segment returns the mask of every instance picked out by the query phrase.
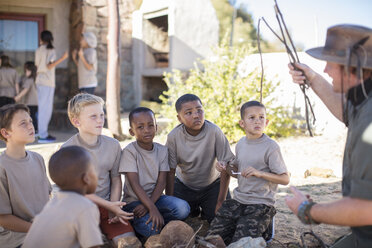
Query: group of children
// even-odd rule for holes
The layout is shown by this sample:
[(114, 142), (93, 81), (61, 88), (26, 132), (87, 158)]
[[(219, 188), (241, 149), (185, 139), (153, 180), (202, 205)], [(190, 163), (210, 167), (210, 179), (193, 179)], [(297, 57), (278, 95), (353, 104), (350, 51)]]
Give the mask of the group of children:
[[(220, 128), (205, 119), (202, 101), (193, 94), (182, 95), (176, 102), (176, 110), (180, 124), (169, 133), (165, 147), (153, 141), (157, 128), (155, 116), (152, 110), (142, 107), (134, 109), (129, 115), (130, 133), (136, 140), (122, 150), (118, 141), (101, 134), (104, 123), (103, 100), (99, 97), (84, 92), (73, 97), (68, 104), (69, 119), (79, 132), (68, 140), (49, 160), (49, 175), (59, 188), (55, 196), (48, 201), (51, 190), (42, 157), (36, 153), (25, 150), (25, 145), (34, 140), (34, 129), (27, 107), (21, 104), (4, 106), (0, 110), (0, 137), (6, 142), (7, 148), (0, 157), (0, 247), (44, 247), (93, 247), (102, 245), (101, 232), (116, 245), (121, 237), (139, 235), (145, 238), (160, 232), (162, 227), (171, 220), (183, 220), (189, 216), (200, 216), (210, 222), (209, 235), (219, 234), (227, 244), (246, 236), (257, 237), (263, 236), (275, 214), (274, 201), (278, 184), (289, 184), (289, 177), (277, 143), (263, 133), (267, 124), (265, 107), (255, 100), (242, 105), (240, 123), (246, 134), (237, 144), (235, 157), (231, 151), (228, 141)], [(228, 189), (230, 176), (238, 177), (238, 184), (232, 200)], [(125, 174), (125, 183), (122, 187), (121, 174)]]
[[(0, 65), (0, 107), (12, 103), (24, 103), (29, 107), (30, 113), (34, 123), (34, 128), (38, 135), (38, 143), (49, 143), (55, 141), (55, 137), (51, 136), (48, 132), (48, 126), (52, 115), (55, 85), (55, 67), (69, 57), (67, 51), (57, 60), (56, 53), (53, 44), (53, 36), (50, 31), (46, 30), (41, 33), (40, 39), (41, 41), (40, 46), (35, 52), (35, 62), (31, 61), (27, 61), (24, 65), (24, 75), (20, 80), (17, 71), (13, 68), (7, 55), (2, 55)], [(93, 94), (97, 83), (96, 73), (97, 69), (97, 57), (95, 48), (97, 44), (96, 36), (91, 32), (83, 32), (80, 41), (80, 49), (72, 52), (72, 57), (78, 69), (78, 73), (79, 91)]]

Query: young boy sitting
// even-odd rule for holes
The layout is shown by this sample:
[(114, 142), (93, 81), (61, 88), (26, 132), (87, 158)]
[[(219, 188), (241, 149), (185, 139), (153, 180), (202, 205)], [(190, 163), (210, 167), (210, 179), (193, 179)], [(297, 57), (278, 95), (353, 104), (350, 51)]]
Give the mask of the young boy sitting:
[(123, 151), (119, 172), (125, 173), (124, 200), (128, 204), (122, 208), (126, 211), (133, 212), (135, 217), (132, 222), (136, 232), (145, 237), (159, 233), (163, 225), (172, 220), (182, 220), (186, 218), (190, 212), (190, 208), (187, 202), (176, 197), (168, 196), (162, 194), (165, 187), (166, 179), (166, 175), (169, 170), (168, 159), (168, 151), (166, 146), (153, 142), (157, 127), (153, 111), (147, 108), (141, 107), (133, 110), (129, 113), (130, 134), (136, 138), (136, 141), (129, 144)]
[(287, 185), (289, 182), (289, 176), (280, 151), (278, 144), (262, 132), (268, 123), (266, 116), (266, 109), (262, 103), (255, 101), (251, 101), (244, 104), (241, 108), (241, 119), (238, 124), (244, 129), (246, 136), (240, 139), (236, 146), (236, 158), (233, 163), (235, 167), (221, 163), (216, 163), (216, 166), (219, 171), (228, 171), (229, 174), (238, 178), (238, 187), (233, 190), (233, 199), (225, 201), (212, 222), (208, 231), (208, 235), (219, 234), (227, 245), (231, 242), (235, 242), (244, 237), (251, 236), (252, 238), (261, 237), (268, 228), (276, 212), (274, 206), (276, 193), (278, 184)]
[[(178, 99), (175, 104), (178, 120), (182, 123), (169, 132), (166, 145), (169, 150), (169, 161), (170, 171), (167, 177), (166, 193), (185, 200), (190, 204), (192, 216), (198, 216), (201, 208), (201, 217), (210, 223), (214, 217), (216, 212), (222, 204), (226, 197), (231, 198), (228, 189), (229, 181), (230, 177), (225, 171), (219, 172), (215, 169), (214, 164), (216, 160), (227, 163), (235, 158), (230, 149), (229, 143), (225, 136), (219, 127), (212, 123), (204, 119), (204, 112), (201, 100), (196, 95), (190, 94), (185, 94)], [(175, 180), (175, 171), (177, 176)]]
[(37, 153), (25, 150), (25, 145), (33, 142), (35, 133), (31, 118), (29, 114), (29, 110), (24, 104), (16, 104), (14, 105), (6, 105), (0, 108), (0, 139), (6, 142), (6, 149), (0, 156), (0, 247), (4, 248), (8, 248), (20, 247), (31, 225), (33, 218), (40, 213), (44, 206), (48, 201), (51, 190), (51, 186), (47, 177), (43, 157)]
[(121, 148), (119, 142), (115, 139), (100, 134), (104, 124), (103, 99), (97, 96), (85, 93), (80, 93), (73, 97), (68, 103), (68, 113), (70, 121), (79, 131), (79, 133), (70, 138), (62, 147), (74, 145), (84, 147), (91, 154), (93, 163), (95, 167), (98, 177), (98, 185), (95, 193), (86, 196), (99, 206), (100, 216), (100, 225), (102, 233), (104, 234), (117, 245), (119, 238), (127, 236), (134, 236), (133, 228), (125, 221), (132, 218), (132, 214), (126, 213), (120, 209), (126, 203), (120, 202), (121, 197), (122, 185), (121, 177), (118, 171), (121, 154)]
[(102, 237), (99, 227), (99, 213), (96, 205), (84, 196), (86, 194), (94, 194), (97, 184), (97, 176), (89, 154), (84, 148), (76, 146), (70, 146), (59, 150), (50, 158), (49, 165), (49, 174), (51, 178), (61, 190), (56, 193), (56, 196), (49, 201), (39, 215), (37, 215), (26, 237), (22, 247), (27, 248), (41, 247), (45, 248), (64, 247), (97, 247), (103, 244)]

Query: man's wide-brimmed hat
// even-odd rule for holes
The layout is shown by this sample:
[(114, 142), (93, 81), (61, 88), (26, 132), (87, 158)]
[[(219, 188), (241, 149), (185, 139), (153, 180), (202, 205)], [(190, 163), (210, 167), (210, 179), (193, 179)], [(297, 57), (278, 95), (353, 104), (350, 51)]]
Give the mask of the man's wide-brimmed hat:
[[(324, 47), (318, 47), (307, 50), (306, 53), (318, 59), (336, 63), (348, 66), (370, 69), (372, 69), (372, 29), (365, 27), (356, 25), (344, 24), (330, 27), (327, 31), (327, 35), (325, 45)], [(358, 63), (358, 58), (359, 60), (359, 66)]]

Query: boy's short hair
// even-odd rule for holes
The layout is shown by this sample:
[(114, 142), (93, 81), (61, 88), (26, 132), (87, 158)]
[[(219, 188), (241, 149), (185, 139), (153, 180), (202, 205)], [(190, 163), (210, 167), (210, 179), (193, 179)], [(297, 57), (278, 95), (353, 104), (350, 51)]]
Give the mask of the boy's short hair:
[[(2, 106), (0, 109), (0, 129), (5, 128), (3, 129), (9, 130), (14, 116), (17, 112), (21, 110), (26, 111), (29, 115), (30, 113), (29, 109), (26, 105), (22, 104), (7, 104), (9, 105)], [(6, 142), (7, 141), (5, 137), (4, 138), (0, 132), (0, 139)]]
[(202, 102), (199, 97), (193, 94), (185, 94), (178, 98), (178, 99), (175, 104), (175, 107), (178, 114), (180, 112), (182, 108), (182, 104), (193, 101), (199, 101), (202, 105)]
[(52, 155), (49, 161), (49, 174), (52, 180), (62, 189), (71, 189), (75, 184), (88, 169), (91, 162), (91, 156), (88, 151), (84, 148), (79, 146), (69, 146), (62, 148), (56, 152)]
[(254, 107), (255, 106), (264, 108), (266, 112), (266, 107), (261, 102), (255, 101), (249, 101), (245, 103), (244, 103), (241, 108), (240, 110), (241, 118), (242, 119), (244, 119), (244, 114), (246, 109), (250, 107)]
[(70, 120), (79, 116), (81, 111), (85, 106), (95, 104), (100, 104), (104, 107), (104, 102), (102, 98), (101, 97), (86, 93), (80, 93), (76, 95), (73, 98), (68, 101), (68, 115)]
[(155, 116), (154, 112), (150, 109), (146, 107), (138, 107), (134, 109), (129, 113), (129, 123), (132, 128), (133, 115), (138, 113), (147, 112), (152, 113), (153, 116), (155, 117)]

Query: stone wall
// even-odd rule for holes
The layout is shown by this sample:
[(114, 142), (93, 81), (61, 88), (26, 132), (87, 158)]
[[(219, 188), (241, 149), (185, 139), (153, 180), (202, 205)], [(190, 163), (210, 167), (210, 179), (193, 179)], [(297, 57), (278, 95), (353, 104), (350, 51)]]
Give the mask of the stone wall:
[[(107, 34), (108, 30), (107, 26), (108, 20), (108, 12), (106, 0), (83, 0), (81, 8), (82, 18), (82, 23), (83, 21), (85, 31), (92, 31), (97, 35), (98, 41), (97, 49), (98, 63), (97, 77), (99, 83), (96, 89), (96, 94), (104, 98), (106, 94), (106, 83), (107, 61)], [(120, 93), (122, 110), (129, 110), (135, 107), (134, 94), (133, 69), (132, 58), (132, 13), (134, 10), (134, 0), (118, 0), (119, 2), (120, 25), (121, 39), (121, 89)]]

